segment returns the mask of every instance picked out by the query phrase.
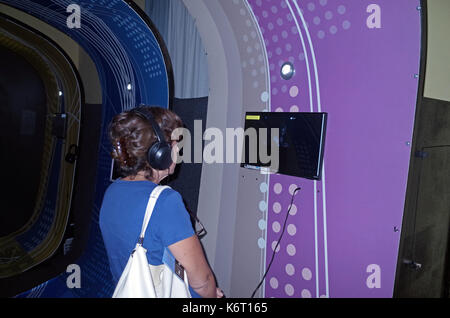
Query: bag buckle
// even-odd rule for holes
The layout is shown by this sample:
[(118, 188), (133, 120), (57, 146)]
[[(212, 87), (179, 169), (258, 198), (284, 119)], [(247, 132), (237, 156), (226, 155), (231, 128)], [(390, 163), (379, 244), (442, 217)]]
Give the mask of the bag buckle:
[(175, 274), (182, 280), (184, 280), (184, 268), (176, 259), (175, 261)]

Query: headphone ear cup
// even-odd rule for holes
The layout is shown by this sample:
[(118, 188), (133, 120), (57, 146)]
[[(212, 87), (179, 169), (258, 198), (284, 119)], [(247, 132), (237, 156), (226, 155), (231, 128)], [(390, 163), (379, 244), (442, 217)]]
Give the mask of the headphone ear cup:
[(150, 148), (148, 154), (148, 160), (150, 164), (154, 169), (159, 170), (164, 170), (168, 169), (173, 162), (172, 159), (172, 150), (169, 144), (164, 142), (155, 142)]

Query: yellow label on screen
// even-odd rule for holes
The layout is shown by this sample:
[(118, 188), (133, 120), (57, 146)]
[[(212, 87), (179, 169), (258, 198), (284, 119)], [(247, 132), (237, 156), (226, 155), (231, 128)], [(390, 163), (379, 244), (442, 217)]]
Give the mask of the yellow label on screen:
[(248, 120), (260, 120), (260, 115), (247, 115), (246, 118)]

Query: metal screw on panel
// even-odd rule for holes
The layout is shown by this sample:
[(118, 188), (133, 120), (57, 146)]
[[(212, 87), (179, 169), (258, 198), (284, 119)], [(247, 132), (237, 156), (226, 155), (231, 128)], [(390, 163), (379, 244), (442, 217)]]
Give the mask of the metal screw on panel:
[(417, 271), (421, 269), (422, 266), (423, 265), (415, 262), (412, 262), (410, 265), (411, 268)]
[(415, 261), (409, 260), (403, 260), (403, 263), (408, 266), (408, 267), (417, 271), (421, 269), (422, 268), (422, 264), (414, 262)]
[(412, 145), (411, 144), (408, 140), (405, 144), (408, 146)]

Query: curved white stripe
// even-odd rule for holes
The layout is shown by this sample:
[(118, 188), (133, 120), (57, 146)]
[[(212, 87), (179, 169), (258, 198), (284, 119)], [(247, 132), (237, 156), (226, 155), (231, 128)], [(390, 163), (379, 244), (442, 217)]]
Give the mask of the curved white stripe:
[(323, 180), (322, 184), (323, 206), (323, 214), (324, 242), (324, 246), (325, 268), (325, 278), (327, 283), (326, 288), (326, 295), (329, 299), (329, 284), (328, 267), (328, 263), (327, 232), (327, 222), (326, 205), (325, 174), (325, 164), (323, 164), (322, 171), (322, 180)]
[(304, 55), (305, 53), (305, 61), (307, 70), (309, 94), (310, 102), (310, 111), (313, 112), (312, 88), (311, 77), (311, 76), (308, 53), (307, 52), (305, 42), (298, 21), (292, 8), (288, 0), (286, 0), (286, 3), (290, 11), (292, 16), (294, 19), (298, 32), (302, 44)]
[(292, 0), (297, 10), (302, 21), (302, 23), (306, 33), (308, 41), (311, 51), (311, 55), (313, 60), (314, 70), (316, 81), (316, 89), (318, 104), (318, 112), (321, 112), (321, 105), (320, 92), (318, 78), (318, 73), (317, 66), (314, 49), (313, 46), (308, 27), (301, 11), (298, 5), (297, 0)]
[[(133, 87), (136, 87), (134, 81), (134, 75), (132, 66), (127, 54), (117, 38), (105, 23), (95, 15), (90, 12), (90, 10), (86, 10), (83, 16), (84, 20), (90, 21), (92, 25), (100, 34), (98, 35), (87, 28), (88, 33), (86, 36), (91, 39), (92, 43), (98, 42), (96, 48), (105, 49), (107, 54), (104, 54), (105, 58), (111, 56), (111, 62), (109, 64), (111, 68), (118, 67), (117, 78), (115, 75), (116, 83), (118, 78), (121, 84), (117, 86), (123, 88), (121, 91), (119, 88), (119, 93), (122, 101), (123, 109), (126, 109), (130, 107), (134, 107), (135, 101), (135, 90), (130, 91), (124, 90), (128, 83), (131, 83)], [(53, 0), (64, 8), (65, 6), (65, 2), (60, 0)], [(85, 31), (83, 27), (79, 31)]]
[(314, 195), (314, 212), (315, 210), (314, 217), (315, 238), (315, 261), (316, 281), (316, 297), (319, 298), (319, 271), (318, 264), (319, 266), (318, 252), (318, 248), (317, 227), (317, 183), (314, 179), (313, 185), (314, 183), (314, 189), (313, 187)]
[[(124, 74), (123, 69), (115, 70), (119, 64), (119, 66), (123, 66), (124, 61), (119, 58), (121, 57), (114, 54), (110, 54), (112, 49), (109, 45), (101, 44), (106, 42), (96, 34), (92, 32), (89, 28), (84, 27), (84, 28), (79, 29), (79, 32), (84, 33), (87, 38), (90, 38), (93, 43), (97, 42), (96, 48), (103, 52), (104, 57), (113, 72), (115, 82), (118, 87), (125, 86), (127, 85), (120, 85), (117, 80), (123, 81), (123, 78), (128, 74)], [(31, 9), (31, 11), (45, 15), (52, 14), (52, 21), (58, 24), (63, 27), (67, 26), (66, 25), (66, 17), (53, 11), (49, 11), (49, 9), (40, 5), (32, 3), (30, 3), (23, 6), (26, 9)], [(123, 96), (123, 91), (119, 90), (120, 100), (121, 98), (121, 104), (127, 104), (127, 103)], [(93, 20), (88, 13), (84, 18), (86, 20)], [(118, 58), (122, 63), (118, 63), (116, 62)], [(104, 49), (109, 48), (109, 52)], [(129, 74), (130, 67), (128, 67)]]
[[(323, 210), (323, 214), (324, 234), (323, 232), (324, 240), (324, 247), (325, 267), (326, 297), (329, 297), (329, 287), (328, 264), (327, 237), (326, 216), (326, 207), (325, 184), (325, 177), (324, 173), (325, 169), (325, 164), (323, 164), (322, 174), (322, 190)], [(314, 66), (314, 70), (316, 78), (316, 86), (318, 106), (318, 112), (321, 112), (321, 99), (320, 94), (319, 79), (315, 54), (310, 35), (309, 31), (302, 13), (298, 5), (297, 0), (293, 0), (294, 4), (296, 7), (303, 24), (304, 29), (305, 29), (308, 40), (310, 47)]]
[[(258, 38), (263, 49), (264, 59), (266, 70), (268, 70), (266, 73), (267, 76), (266, 81), (266, 91), (268, 94), (268, 100), (266, 103), (266, 110), (270, 111), (271, 103), (271, 89), (270, 74), (267, 50), (265, 44), (263, 35), (260, 28), (259, 24), (253, 11), (247, 0), (244, 0), (244, 4), (251, 15), (256, 29), (258, 33)], [(268, 218), (269, 204), (269, 197), (270, 173), (266, 173), (266, 184), (268, 185), (268, 189), (266, 195), (266, 205), (267, 207), (265, 215), (266, 228), (264, 234), (266, 244), (266, 248), (262, 251), (262, 258), (260, 272), (260, 276), (262, 277), (266, 270), (266, 266), (267, 248), (272, 246), (267, 241)], [(262, 294), (261, 298), (265, 298), (265, 283), (263, 283)]]
[[(309, 94), (310, 104), (310, 111), (312, 112), (314, 111), (313, 104), (311, 75), (309, 62), (309, 58), (305, 43), (302, 32), (295, 14), (290, 3), (286, 0), (286, 3), (290, 11), (296, 25), (303, 49), (307, 71), (308, 81)], [(319, 298), (319, 286), (318, 251), (317, 223), (317, 183), (318, 182), (314, 181), (314, 227), (315, 261), (315, 265), (316, 287), (316, 297)]]

